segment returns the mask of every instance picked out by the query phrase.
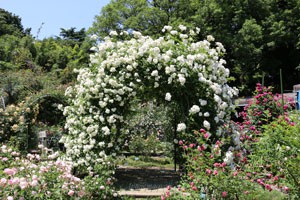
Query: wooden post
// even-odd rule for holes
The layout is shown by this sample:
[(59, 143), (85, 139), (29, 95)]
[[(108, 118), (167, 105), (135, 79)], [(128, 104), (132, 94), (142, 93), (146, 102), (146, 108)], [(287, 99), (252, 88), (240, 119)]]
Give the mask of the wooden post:
[(282, 115), (284, 115), (284, 103), (283, 90), (282, 75), (282, 70), (280, 67), (280, 84), (281, 90), (282, 104)]
[(176, 127), (176, 123), (174, 123), (174, 137), (173, 141), (174, 155), (174, 170), (176, 173), (176, 164), (177, 158), (176, 160), (177, 156), (176, 158), (177, 152), (176, 154), (177, 151), (176, 146), (175, 139), (177, 139)]
[(265, 73), (263, 71), (262, 76), (262, 89), (264, 86), (264, 79)]

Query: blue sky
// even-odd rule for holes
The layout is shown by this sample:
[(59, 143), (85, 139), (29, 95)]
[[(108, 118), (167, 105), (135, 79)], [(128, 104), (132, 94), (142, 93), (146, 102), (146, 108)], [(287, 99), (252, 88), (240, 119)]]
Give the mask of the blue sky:
[(38, 36), (38, 39), (42, 39), (46, 37), (55, 36), (59, 36), (60, 28), (68, 29), (75, 26), (77, 31), (83, 28), (87, 29), (92, 26), (95, 16), (100, 14), (101, 8), (106, 5), (111, 1), (109, 0), (0, 0), (0, 8), (4, 9), (18, 16), (22, 19), (22, 23), (24, 28), (32, 28), (31, 33), (33, 36), (37, 36), (38, 29), (44, 23)]

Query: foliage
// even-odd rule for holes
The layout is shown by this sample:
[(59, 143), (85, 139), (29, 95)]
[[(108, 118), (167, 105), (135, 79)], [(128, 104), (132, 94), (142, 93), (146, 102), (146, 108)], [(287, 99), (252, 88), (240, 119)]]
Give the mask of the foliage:
[(129, 143), (127, 144), (129, 148), (129, 151), (133, 153), (138, 153), (147, 157), (151, 155), (152, 154), (160, 153), (164, 153), (164, 155), (171, 155), (173, 148), (173, 147), (172, 143), (167, 142), (163, 142), (159, 139), (158, 135), (152, 133), (145, 138), (145, 137), (137, 135), (138, 136), (133, 136), (133, 137)]
[[(214, 38), (208, 35), (207, 40), (195, 42), (192, 37), (197, 33), (193, 30), (189, 30), (184, 26), (180, 25), (177, 32), (167, 25), (163, 30), (167, 34), (157, 40), (147, 36), (143, 36), (138, 32), (133, 32), (133, 38), (126, 40), (116, 40), (113, 36), (129, 35), (127, 32), (112, 32), (111, 37), (107, 37), (105, 42), (92, 49), (98, 51), (91, 56), (91, 67), (80, 69), (76, 85), (67, 89), (66, 94), (70, 101), (69, 106), (63, 108), (67, 118), (65, 127), (70, 131), (60, 140), (66, 145), (66, 157), (74, 161), (76, 165), (88, 165), (90, 169), (96, 163), (105, 163), (106, 158), (117, 153), (123, 142), (121, 137), (129, 133), (122, 125), (123, 121), (127, 119), (132, 100), (136, 98), (146, 102), (150, 99), (155, 99), (159, 102), (171, 106), (174, 112), (175, 123), (179, 134), (203, 124), (207, 130), (213, 131), (229, 119), (228, 112), (232, 110), (231, 98), (237, 94), (237, 90), (226, 85), (229, 72), (223, 65), (225, 61), (219, 57), (225, 52), (221, 43), (213, 42)], [(186, 120), (189, 115), (191, 120)]]
[(124, 122), (123, 126), (127, 128), (130, 132), (124, 139), (125, 141), (124, 145), (121, 149), (121, 151), (128, 151), (138, 153), (143, 153), (147, 155), (158, 152), (163, 152), (165, 156), (172, 156), (174, 147), (173, 143), (174, 137), (174, 128), (172, 124), (173, 120), (169, 118), (171, 117), (170, 108), (163, 105), (159, 105), (155, 100), (149, 101), (150, 102), (141, 103), (137, 100), (133, 100), (132, 106), (133, 107), (129, 109), (130, 111), (127, 118)]
[(266, 82), (270, 85), (274, 85), (276, 91), (279, 91), (279, 69), (283, 68), (283, 80), (285, 88), (290, 88), (299, 82), (298, 73), (295, 68), (299, 66), (299, 50), (300, 4), (298, 0), (284, 1), (286, 0), (258, 0), (246, 1), (242, 0), (228, 1), (212, 0), (208, 1), (186, 0), (162, 0), (158, 1), (152, 0), (116, 0), (111, 2), (102, 9), (100, 14), (96, 17), (94, 23), (89, 32), (100, 35), (102, 39), (112, 31), (133, 30), (142, 32), (144, 34), (159, 37), (162, 26), (167, 25), (175, 26), (183, 24), (189, 27), (197, 26), (201, 28), (202, 32), (201, 38), (206, 35), (211, 34), (219, 41), (223, 44), (227, 51), (225, 58), (231, 70), (232, 80), (231, 84), (237, 85), (242, 95), (249, 95), (254, 89), (255, 83), (260, 81), (264, 73)]
[[(38, 71), (43, 73), (43, 77), (50, 76), (48, 77), (54, 78), (52, 73), (56, 73), (55, 79), (56, 77), (57, 84), (64, 83), (70, 83), (76, 78), (73, 72), (74, 68), (86, 67), (88, 65), (90, 49), (94, 41), (87, 37), (86, 36), (86, 31), (82, 29), (76, 32), (75, 28), (67, 29), (62, 28), (61, 33), (62, 38), (58, 37), (54, 38), (46, 38), (42, 40), (38, 40), (31, 36), (28, 29), (24, 31), (21, 22), (21, 18), (17, 17), (1, 8), (0, 17), (0, 23), (2, 34), (0, 32), (0, 67), (1, 75), (8, 76), (9, 73), (13, 71), (17, 71), (21, 69), (28, 69), (36, 72)], [(47, 72), (52, 72), (51, 74)]]
[(167, 168), (171, 168), (174, 166), (173, 161), (171, 158), (167, 157), (155, 157), (137, 156), (128, 156), (130, 157), (122, 158), (122, 157), (118, 160), (117, 164), (119, 165), (128, 166), (145, 168), (150, 167), (156, 167), (162, 169)]
[[(275, 184), (282, 190), (289, 193), (294, 199), (298, 199), (300, 194), (300, 175), (298, 167), (300, 163), (300, 158), (299, 153), (300, 149), (299, 140), (300, 125), (298, 121), (299, 120), (297, 114), (290, 119), (295, 122), (295, 124), (291, 124), (287, 122), (284, 118), (280, 118), (270, 124), (265, 126), (263, 134), (260, 140), (255, 145), (250, 157), (250, 162), (255, 164), (252, 165), (255, 171), (265, 174), (269, 174), (273, 179)], [(278, 177), (284, 178), (283, 182), (280, 181)]]
[(11, 35), (20, 36), (24, 35), (24, 31), (23, 27), (21, 23), (21, 18), (1, 8), (0, 9), (0, 36), (5, 35)]
[(76, 44), (78, 44), (80, 46), (85, 39), (86, 35), (85, 29), (83, 27), (81, 30), (77, 31), (74, 30), (77, 29), (73, 27), (69, 29), (67, 29), (61, 28), (60, 36), (62, 37), (65, 42), (70, 43), (67, 45), (74, 46)]

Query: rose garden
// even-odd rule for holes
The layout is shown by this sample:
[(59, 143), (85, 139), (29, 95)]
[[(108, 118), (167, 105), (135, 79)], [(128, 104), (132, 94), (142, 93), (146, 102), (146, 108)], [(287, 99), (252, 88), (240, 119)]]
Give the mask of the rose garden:
[[(77, 69), (77, 82), (65, 90), (66, 102), (55, 96), (44, 96), (37, 99), (27, 99), (17, 105), (8, 106), (0, 111), (1, 137), (0, 160), (0, 199), (131, 199), (120, 194), (116, 187), (115, 171), (125, 148), (142, 150), (130, 142), (142, 132), (145, 125), (135, 131), (134, 120), (138, 111), (150, 105), (157, 108), (150, 125), (161, 122), (159, 127), (154, 125), (149, 131), (156, 132), (161, 129), (165, 136), (165, 147), (161, 150), (171, 149), (170, 157), (181, 172), (181, 179), (178, 185), (165, 185), (166, 191), (157, 199), (300, 199), (300, 150), (299, 135), (300, 131), (299, 114), (295, 107), (294, 101), (273, 93), (272, 88), (257, 83), (253, 99), (238, 113), (234, 101), (238, 96), (238, 90), (227, 83), (230, 73), (223, 58), (226, 51), (222, 44), (218, 42), (210, 35), (200, 41), (195, 40), (200, 28), (193, 29), (180, 25), (177, 27), (165, 26), (161, 33), (161, 37), (153, 38), (134, 31), (113, 32), (91, 49), (90, 62), (89, 67)], [(38, 120), (39, 113), (49, 101), (56, 103), (52, 110), (59, 120), (65, 120), (63, 126), (58, 130), (60, 137), (54, 144), (62, 144), (63, 148), (51, 148), (44, 143), (39, 144), (39, 139), (34, 130)], [(160, 141), (155, 140), (153, 145)]]

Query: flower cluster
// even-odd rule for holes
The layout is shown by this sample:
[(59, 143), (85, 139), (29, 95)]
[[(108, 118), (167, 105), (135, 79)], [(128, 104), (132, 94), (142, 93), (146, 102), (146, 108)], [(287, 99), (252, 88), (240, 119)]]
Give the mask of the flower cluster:
[[(194, 41), (193, 37), (198, 33), (199, 29), (191, 30), (181, 25), (177, 31), (170, 26), (164, 27), (163, 32), (164, 36), (155, 39), (135, 31), (132, 32), (132, 38), (128, 40), (116, 40), (119, 35), (131, 35), (127, 32), (114, 32), (101, 43), (92, 49), (96, 52), (90, 56), (90, 67), (78, 70), (77, 84), (67, 89), (65, 94), (70, 98), (70, 104), (63, 109), (66, 116), (65, 128), (69, 131), (61, 140), (66, 146), (66, 158), (73, 160), (76, 165), (91, 167), (97, 163), (105, 164), (108, 157), (119, 150), (122, 142), (120, 136), (129, 132), (121, 125), (125, 119), (132, 98), (146, 97), (159, 99), (166, 104), (173, 102), (180, 104), (184, 108), (183, 113), (189, 113), (194, 122), (203, 125), (208, 131), (213, 127), (217, 127), (229, 119), (228, 111), (232, 105), (231, 100), (238, 90), (227, 85), (227, 79), (229, 75), (229, 70), (223, 66), (227, 63), (221, 57), (226, 51), (220, 42), (214, 42), (214, 37), (208, 36), (204, 41)], [(187, 126), (188, 115), (178, 125), (178, 131), (190, 130), (195, 127)]]
[[(111, 181), (109, 177), (90, 174), (83, 179), (78, 178), (71, 173), (73, 168), (72, 163), (59, 160), (52, 160), (44, 161), (39, 154), (28, 154), (25, 156), (7, 145), (2, 145), (0, 148), (0, 159), (2, 163), (0, 167), (0, 195), (2, 199), (80, 199), (90, 199), (93, 197), (98, 197), (102, 199), (119, 195), (113, 191), (108, 180)], [(48, 158), (53, 158), (58, 155), (49, 155)]]

